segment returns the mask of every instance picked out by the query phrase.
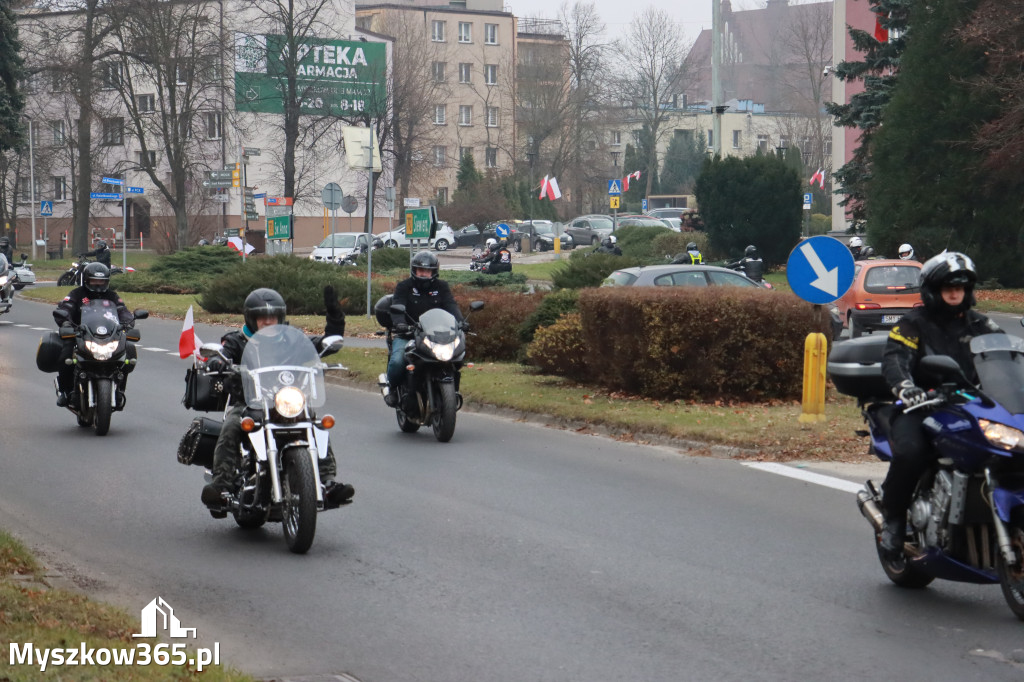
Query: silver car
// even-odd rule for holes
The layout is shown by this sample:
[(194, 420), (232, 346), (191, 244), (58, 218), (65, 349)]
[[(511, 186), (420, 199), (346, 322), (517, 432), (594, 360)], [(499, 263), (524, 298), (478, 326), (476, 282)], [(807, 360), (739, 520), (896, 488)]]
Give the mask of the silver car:
[(732, 286), (750, 287), (761, 289), (760, 285), (735, 271), (720, 267), (707, 265), (681, 265), (667, 264), (660, 265), (632, 267), (614, 271), (603, 281), (602, 286), (674, 286), (687, 287)]

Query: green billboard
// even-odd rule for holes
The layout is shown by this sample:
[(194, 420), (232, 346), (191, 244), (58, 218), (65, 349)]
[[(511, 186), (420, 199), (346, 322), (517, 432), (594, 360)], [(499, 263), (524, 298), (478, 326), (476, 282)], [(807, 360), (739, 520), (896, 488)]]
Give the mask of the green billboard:
[(238, 111), (283, 114), (283, 93), (289, 63), (294, 65), (301, 114), (354, 116), (364, 113), (377, 117), (384, 103), (386, 75), (386, 46), (382, 43), (312, 38), (303, 38), (297, 48), (298, 59), (289, 59), (286, 37), (279, 35), (257, 35), (237, 33), (235, 39), (235, 104)]

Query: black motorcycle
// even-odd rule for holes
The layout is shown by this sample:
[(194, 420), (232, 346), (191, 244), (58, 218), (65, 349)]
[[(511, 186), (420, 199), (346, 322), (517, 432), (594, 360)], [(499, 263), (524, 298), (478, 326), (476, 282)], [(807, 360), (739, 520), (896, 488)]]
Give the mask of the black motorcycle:
[[(82, 278), (82, 274), (86, 266), (95, 261), (90, 261), (79, 255), (80, 260), (72, 263), (68, 270), (59, 277), (57, 281), (57, 286), (81, 286), (83, 282)], [(110, 275), (120, 274), (126, 271), (118, 266), (110, 266), (109, 271)], [(128, 267), (127, 272), (133, 272), (134, 268)]]
[[(125, 391), (127, 376), (134, 368), (137, 361), (137, 352), (134, 344), (140, 340), (141, 332), (133, 327), (127, 328), (119, 322), (116, 303), (102, 299), (82, 303), (80, 323), (76, 325), (68, 321), (61, 325), (59, 334), (61, 339), (76, 338), (76, 348), (71, 360), (74, 365), (74, 384), (78, 399), (66, 407), (77, 416), (79, 427), (94, 427), (98, 436), (108, 433), (112, 412), (123, 410), (126, 404)], [(148, 319), (148, 311), (136, 310), (133, 314), (136, 320)]]
[[(466, 350), (466, 323), (460, 324), (450, 312), (437, 308), (423, 313), (417, 321), (408, 318), (404, 305), (391, 305), (391, 296), (384, 296), (375, 307), (378, 321), (386, 328), (389, 357), (393, 343), (406, 343), (405, 357), (412, 370), (408, 372), (405, 384), (395, 387), (399, 395), (395, 410), (399, 428), (406, 433), (416, 432), (423, 425), (430, 424), (438, 442), (448, 442), (454, 434), (457, 411), (462, 407), (462, 397), (459, 391), (460, 378)], [(408, 321), (407, 329), (393, 328), (391, 314), (405, 317)], [(403, 409), (407, 393), (414, 392), (416, 408), (410, 412)], [(386, 373), (379, 376), (379, 383), (384, 394), (389, 390)], [(476, 301), (470, 304), (471, 312), (484, 308), (484, 301)], [(411, 340), (403, 337), (407, 334), (412, 334)]]

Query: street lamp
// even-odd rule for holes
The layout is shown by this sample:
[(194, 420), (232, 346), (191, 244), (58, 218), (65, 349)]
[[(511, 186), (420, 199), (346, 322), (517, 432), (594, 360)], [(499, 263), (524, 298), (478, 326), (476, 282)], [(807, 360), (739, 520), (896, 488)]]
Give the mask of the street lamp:
[(533, 192), (533, 187), (534, 165), (537, 155), (537, 151), (527, 151), (526, 154), (528, 162), (529, 172), (530, 193), (529, 208), (529, 221), (531, 228), (531, 233), (530, 237), (532, 240), (532, 234), (533, 220), (532, 218), (534, 203), (532, 196)]

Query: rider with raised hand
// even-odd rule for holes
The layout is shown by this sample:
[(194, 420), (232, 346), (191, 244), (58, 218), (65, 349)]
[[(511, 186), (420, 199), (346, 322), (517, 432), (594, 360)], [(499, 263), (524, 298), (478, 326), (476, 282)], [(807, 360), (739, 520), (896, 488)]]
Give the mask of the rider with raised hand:
[[(928, 260), (922, 267), (919, 280), (923, 307), (915, 308), (903, 317), (890, 332), (883, 356), (882, 369), (886, 382), (906, 409), (926, 402), (930, 379), (918, 371), (920, 360), (926, 355), (947, 355), (955, 359), (967, 378), (976, 383), (977, 379), (970, 351), (970, 342), (973, 337), (1002, 331), (993, 321), (971, 308), (975, 303), (974, 291), (977, 275), (973, 261), (963, 253), (945, 252)], [(892, 556), (901, 556), (905, 534), (907, 512), (918, 480), (931, 464), (934, 454), (923, 426), (928, 414), (926, 407), (912, 411), (900, 413), (893, 418), (891, 432), (893, 456), (883, 487), (883, 511), (886, 520), (880, 540), (881, 547)]]
[[(409, 320), (418, 321), (421, 315), (431, 309), (440, 308), (450, 312), (461, 324), (463, 317), (447, 283), (438, 278), (439, 264), (435, 255), (425, 250), (414, 255), (410, 266), (411, 276), (397, 284), (391, 301), (392, 305), (404, 305), (407, 313), (392, 315), (392, 326), (395, 336), (391, 349), (387, 370), (388, 383), (391, 388), (385, 397), (387, 405), (395, 408), (398, 399), (395, 389), (406, 377), (405, 343), (400, 340), (408, 338), (411, 332)], [(414, 391), (406, 391), (406, 400), (415, 401), (416, 397)], [(402, 406), (412, 412), (414, 405)]]
[(96, 261), (103, 264), (109, 269), (111, 266), (111, 253), (105, 241), (101, 240), (96, 244), (95, 250), (90, 251), (82, 254), (83, 257), (95, 257)]
[[(217, 511), (224, 506), (224, 493), (232, 491), (242, 435), (241, 423), (246, 407), (240, 378), (236, 373), (226, 381), (232, 404), (225, 415), (214, 451), (213, 480), (203, 488), (201, 498), (206, 506)], [(240, 364), (247, 342), (258, 330), (277, 324), (286, 324), (287, 307), (283, 298), (278, 292), (268, 288), (259, 288), (250, 293), (244, 301), (244, 325), (241, 330), (231, 331), (222, 337), (223, 354), (233, 363)], [(351, 485), (335, 481), (336, 463), (332, 449), (329, 444), (326, 457), (318, 460), (320, 478), (324, 488), (324, 508), (336, 507), (352, 498), (355, 490)], [(331, 285), (323, 288), (326, 311), (325, 336), (344, 335), (345, 317)], [(211, 372), (225, 369), (223, 361), (215, 356), (206, 363)], [(314, 337), (309, 340), (319, 350), (319, 340), (323, 337)]]
[[(134, 317), (118, 294), (109, 287), (110, 276), (108, 268), (101, 263), (96, 262), (87, 264), (83, 271), (83, 284), (69, 292), (53, 312), (54, 319), (59, 327), (67, 323), (78, 326), (81, 322), (81, 306), (91, 300), (107, 300), (115, 304), (119, 322), (128, 329), (134, 326)], [(62, 349), (57, 380), (58, 386), (57, 406), (64, 407), (78, 399), (74, 394), (74, 366), (66, 363), (73, 355), (77, 343), (75, 335), (62, 335)], [(122, 392), (125, 388), (121, 386), (117, 389)]]

